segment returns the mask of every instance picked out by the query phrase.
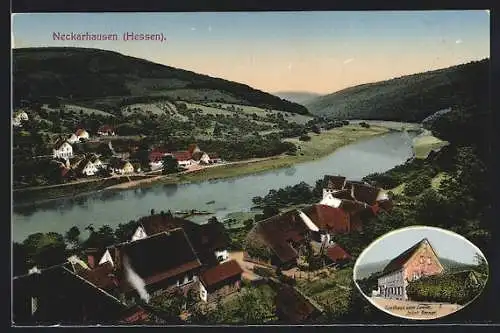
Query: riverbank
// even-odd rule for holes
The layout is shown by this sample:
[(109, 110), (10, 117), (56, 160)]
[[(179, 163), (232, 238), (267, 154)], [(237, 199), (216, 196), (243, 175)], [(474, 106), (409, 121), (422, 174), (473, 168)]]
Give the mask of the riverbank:
[[(332, 153), (339, 148), (361, 140), (388, 133), (390, 129), (379, 126), (372, 126), (368, 129), (355, 124), (333, 129), (318, 134), (310, 133), (311, 141), (301, 141), (298, 139), (285, 139), (297, 145), (298, 150), (296, 155), (282, 155), (264, 158), (238, 162), (234, 162), (213, 167), (206, 168), (174, 176), (166, 176), (156, 182), (145, 184), (136, 184), (141, 187), (161, 183), (167, 184), (172, 183), (187, 183), (229, 178), (247, 175), (282, 168), (290, 167), (296, 164), (316, 160)], [(134, 188), (134, 185), (127, 188)]]
[(300, 141), (296, 139), (286, 139), (286, 141), (292, 142), (298, 146), (297, 155), (284, 155), (253, 159), (244, 161), (237, 161), (172, 175), (152, 175), (146, 178), (130, 177), (118, 177), (78, 183), (69, 186), (65, 184), (60, 186), (42, 187), (35, 189), (18, 190), (14, 192), (14, 201), (16, 206), (37, 203), (45, 201), (60, 199), (103, 190), (119, 190), (151, 187), (161, 184), (179, 184), (228, 178), (258, 173), (275, 169), (279, 169), (292, 166), (296, 164), (315, 160), (327, 156), (339, 148), (361, 140), (388, 133), (391, 129), (380, 126), (373, 126), (365, 128), (357, 124), (353, 124), (315, 134), (310, 133), (311, 141)]

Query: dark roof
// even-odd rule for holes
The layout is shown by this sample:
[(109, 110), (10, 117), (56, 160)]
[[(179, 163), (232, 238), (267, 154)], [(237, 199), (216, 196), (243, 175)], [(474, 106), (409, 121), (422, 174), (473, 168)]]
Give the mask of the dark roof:
[(113, 127), (112, 127), (109, 125), (105, 124), (105, 125), (100, 126), (98, 130), (100, 132), (104, 132), (113, 131)]
[[(124, 259), (127, 257), (131, 267), (145, 282), (148, 285), (162, 280), (200, 267), (201, 263), (196, 254), (183, 229), (179, 228), (134, 241), (119, 244), (109, 248), (112, 257), (116, 267), (119, 271), (120, 285), (121, 289), (131, 289), (131, 287), (124, 277)], [(149, 258), (154, 258), (154, 260), (149, 260)]]
[(219, 157), (220, 156), (216, 153), (208, 153), (209, 158), (212, 159), (218, 159)]
[(31, 297), (37, 297), (39, 301), (39, 324), (54, 324), (58, 323), (75, 324), (98, 323), (103, 324), (115, 321), (126, 306), (113, 296), (85, 279), (75, 274), (69, 267), (67, 263), (43, 269), (40, 274), (36, 273), (13, 278), (14, 306), (14, 323), (19, 324), (29, 323), (34, 320), (25, 309), (29, 309)]
[(412, 256), (419, 248), (421, 245), (427, 242), (430, 245), (429, 241), (425, 238), (420, 241), (412, 246), (395, 258), (390, 261), (385, 267), (383, 271), (383, 275), (388, 274), (393, 272), (402, 268), (403, 266)]
[(276, 307), (278, 316), (280, 320), (289, 323), (299, 323), (313, 319), (321, 313), (321, 310), (306, 297), (296, 289), (291, 286), (284, 284), (279, 284), (276, 289), (277, 292), (276, 297)]
[(342, 189), (344, 190), (339, 190), (336, 192), (332, 194), (335, 198), (354, 201), (355, 200), (353, 196), (352, 195), (352, 191), (349, 189)]
[(327, 248), (326, 254), (330, 260), (331, 259), (334, 263), (335, 262), (342, 260), (347, 260), (352, 258), (350, 254), (345, 251), (340, 245), (336, 244), (334, 244), (334, 245)]
[(354, 196), (356, 200), (364, 202), (368, 204), (369, 205), (374, 205), (376, 202), (377, 197), (380, 191), (380, 189), (369, 185), (357, 184), (353, 184), (354, 190)]
[(298, 255), (297, 251), (290, 245), (290, 241), (294, 241), (299, 242), (304, 239), (302, 235), (308, 232), (308, 229), (296, 211), (290, 211), (272, 217), (268, 219), (258, 222), (255, 227), (256, 231), (270, 248), (282, 262), (287, 262), (296, 258)]
[(329, 175), (325, 176), (325, 179), (327, 186), (328, 189), (339, 190), (343, 189), (346, 181), (346, 177), (338, 176)]
[(65, 138), (60, 137), (55, 141), (54, 146), (53, 148), (57, 150), (61, 148), (61, 147), (64, 143), (68, 143), (69, 144)]
[(225, 280), (235, 277), (239, 276), (243, 273), (243, 269), (240, 266), (237, 261), (233, 260), (228, 261), (215, 266), (203, 272), (200, 277), (201, 280), (204, 285), (209, 288)]
[(340, 233), (349, 231), (349, 214), (342, 209), (320, 204), (309, 206), (303, 209), (302, 210), (320, 230), (325, 230), (338, 232)]
[(157, 214), (143, 217), (138, 220), (138, 222), (144, 229), (147, 235), (152, 235), (177, 228), (183, 228), (196, 251), (199, 255), (205, 252), (212, 252), (216, 250), (227, 248), (230, 242), (230, 240), (225, 228), (222, 223), (209, 223), (200, 225), (189, 220), (175, 217), (170, 213), (168, 212), (163, 214)]

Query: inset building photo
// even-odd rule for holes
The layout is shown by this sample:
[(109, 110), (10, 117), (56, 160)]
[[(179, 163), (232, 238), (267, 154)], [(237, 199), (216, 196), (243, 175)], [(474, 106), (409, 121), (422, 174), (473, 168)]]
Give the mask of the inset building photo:
[(461, 236), (446, 230), (432, 227), (419, 226), (402, 229), (389, 233), (373, 242), (359, 257), (354, 268), (354, 279), (358, 288), (369, 301), (378, 308), (395, 316), (414, 319), (433, 319), (448, 315), (461, 309), (470, 303), (482, 292), (488, 277), (488, 264), (480, 249)]

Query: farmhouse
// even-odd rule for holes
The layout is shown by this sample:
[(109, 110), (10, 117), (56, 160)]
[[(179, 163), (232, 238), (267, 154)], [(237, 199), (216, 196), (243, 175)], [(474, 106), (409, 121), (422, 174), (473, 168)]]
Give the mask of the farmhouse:
[(68, 142), (72, 144), (75, 143), (79, 142), (79, 138), (75, 135), (77, 134), (72, 133), (70, 137), (67, 140)]
[(78, 139), (78, 140), (85, 139), (83, 140), (88, 140), (90, 137), (89, 133), (84, 129), (80, 128), (82, 129), (78, 129), (75, 134)]
[(85, 176), (93, 176), (98, 172), (98, 168), (89, 160), (91, 159), (85, 159), (85, 160), (79, 163), (77, 169), (76, 167), (77, 174)]
[(351, 232), (351, 227), (349, 215), (339, 208), (335, 208), (324, 205), (313, 205), (301, 211), (291, 211), (277, 215), (257, 223), (247, 236), (245, 243), (245, 255), (247, 259), (260, 261), (272, 265), (287, 268), (295, 266), (299, 257), (308, 243), (320, 249), (318, 255), (326, 255), (329, 247), (340, 245), (333, 243), (333, 235)]
[(214, 153), (208, 153), (209, 159), (209, 164), (214, 164), (221, 163), (222, 161), (218, 154)]
[(58, 159), (56, 158), (61, 158), (66, 160), (72, 158), (73, 156), (73, 149), (71, 145), (65, 140), (61, 138), (57, 140), (54, 146), (53, 151), (53, 158)]
[[(98, 266), (87, 274), (98, 275), (100, 269), (109, 274), (99, 273), (103, 278), (99, 280), (102, 287), (119, 294), (120, 298), (133, 303), (140, 297), (147, 301), (151, 294), (153, 295), (181, 290), (185, 293), (196, 285), (202, 265), (195, 252), (183, 229), (179, 228), (164, 232), (132, 242), (126, 242), (108, 247), (99, 262)], [(144, 281), (146, 291), (141, 294), (133, 284), (131, 276), (137, 276)], [(101, 268), (104, 264), (108, 268)]]
[(197, 255), (205, 266), (212, 266), (228, 259), (228, 253), (227, 249), (229, 245), (230, 241), (229, 237), (222, 223), (216, 222), (206, 223), (201, 225), (185, 219), (175, 217), (169, 212), (165, 213), (161, 213), (143, 217), (138, 220), (136, 229), (131, 238), (131, 242), (140, 239), (177, 228), (182, 228), (186, 233)]
[(200, 299), (206, 302), (211, 302), (215, 300), (219, 297), (223, 297), (240, 290), (243, 270), (235, 260), (230, 260), (215, 266), (203, 272), (200, 277)]
[(409, 281), (416, 280), (423, 276), (427, 276), (441, 274), (444, 269), (440, 262), (436, 253), (428, 240), (425, 238), (414, 245), (389, 262), (385, 267), (381, 275), (378, 279), (378, 295), (385, 298), (391, 298), (403, 300), (407, 300), (406, 288)]
[(157, 149), (153, 149), (149, 154), (149, 162), (151, 170), (157, 170), (163, 168), (163, 158), (169, 154), (168, 150), (158, 148)]

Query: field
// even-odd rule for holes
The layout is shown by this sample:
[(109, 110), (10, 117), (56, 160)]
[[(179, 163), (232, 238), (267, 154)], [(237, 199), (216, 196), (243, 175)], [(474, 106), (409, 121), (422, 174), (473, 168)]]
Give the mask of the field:
[[(113, 115), (104, 111), (100, 110), (72, 104), (64, 104), (64, 109), (71, 112), (82, 112), (85, 114), (90, 115), (95, 114), (103, 116), (108, 116), (114, 117)], [(47, 111), (52, 112), (55, 111), (47, 105), (44, 105), (41, 107)]]
[(441, 148), (449, 144), (449, 143), (431, 135), (432, 134), (420, 136), (414, 139), (414, 147), (415, 157), (421, 159), (425, 159), (431, 151)]
[(300, 141), (297, 139), (288, 139), (288, 141), (298, 144), (299, 154), (295, 156), (278, 156), (259, 160), (252, 162), (246, 162), (229, 164), (211, 168), (206, 168), (196, 172), (184, 175), (180, 179), (187, 181), (198, 181), (221, 178), (228, 178), (247, 174), (251, 174), (278, 168), (288, 167), (294, 164), (314, 160), (326, 156), (342, 146), (352, 143), (358, 140), (382, 134), (389, 131), (385, 128), (373, 126), (367, 129), (357, 125), (349, 125), (343, 127), (325, 131), (320, 134), (311, 134), (311, 140), (306, 142)]

